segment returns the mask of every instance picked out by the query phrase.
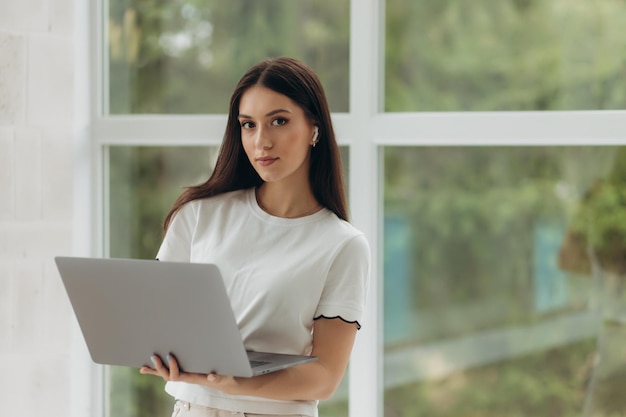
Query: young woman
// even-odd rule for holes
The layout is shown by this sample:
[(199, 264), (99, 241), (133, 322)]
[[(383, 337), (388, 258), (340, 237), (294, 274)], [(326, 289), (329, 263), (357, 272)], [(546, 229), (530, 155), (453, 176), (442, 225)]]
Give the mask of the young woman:
[(257, 415), (317, 415), (317, 401), (331, 397), (343, 377), (360, 323), (369, 275), (370, 260), (369, 247), (364, 235), (348, 223), (339, 152), (324, 91), (315, 73), (300, 61), (288, 58), (278, 58), (264, 61), (252, 67), (240, 80), (231, 98), (228, 122), (215, 169), (206, 183), (190, 187), (179, 197), (165, 220), (166, 233), (157, 257), (165, 261), (208, 262), (217, 264), (222, 273), (241, 334), (248, 350), (317, 356), (318, 361), (251, 378), (185, 373), (179, 372), (175, 357), (152, 357), (154, 368), (144, 367), (140, 372), (161, 377), (167, 381), (166, 391), (177, 399), (174, 414), (178, 416)]

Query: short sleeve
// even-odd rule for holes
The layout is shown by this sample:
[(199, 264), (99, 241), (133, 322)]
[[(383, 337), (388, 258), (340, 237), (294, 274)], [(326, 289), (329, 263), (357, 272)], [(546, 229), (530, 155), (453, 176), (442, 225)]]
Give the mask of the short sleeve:
[(340, 318), (347, 322), (356, 323), (359, 330), (369, 283), (370, 269), (370, 248), (365, 236), (361, 234), (348, 241), (339, 251), (332, 262), (322, 295), (315, 314), (315, 319), (324, 318)]
[(196, 222), (196, 215), (195, 204), (191, 203), (187, 203), (175, 214), (167, 230), (156, 257), (159, 261), (186, 262), (190, 262), (191, 256), (191, 245)]

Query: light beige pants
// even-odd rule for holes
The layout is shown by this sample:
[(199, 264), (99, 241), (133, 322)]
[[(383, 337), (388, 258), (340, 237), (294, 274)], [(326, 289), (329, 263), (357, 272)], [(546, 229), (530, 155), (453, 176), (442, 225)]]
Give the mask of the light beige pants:
[(172, 417), (303, 417), (299, 415), (278, 415), (256, 414), (237, 412), (224, 410), (201, 406), (182, 401), (176, 401)]

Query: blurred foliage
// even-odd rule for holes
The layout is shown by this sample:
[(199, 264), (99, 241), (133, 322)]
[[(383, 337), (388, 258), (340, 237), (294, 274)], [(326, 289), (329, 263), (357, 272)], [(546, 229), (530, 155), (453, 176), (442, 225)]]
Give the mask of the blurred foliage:
[[(406, 219), (415, 239), (411, 248), (410, 315), (428, 318), (429, 325), (407, 343), (424, 343), (499, 327), (526, 325), (541, 321), (547, 315), (586, 307), (570, 293), (565, 304), (545, 314), (533, 305), (533, 251), (537, 231), (545, 226), (563, 232), (591, 215), (602, 223), (588, 239), (595, 245), (615, 247), (602, 231), (624, 231), (624, 212), (598, 215), (624, 199), (622, 184), (611, 179), (610, 169), (626, 167), (613, 161), (615, 147), (430, 147), (410, 148), (397, 147), (384, 149), (384, 212)], [(622, 0), (486, 0), (475, 2), (459, 0), (387, 0), (385, 23), (385, 111), (452, 111), (626, 109), (626, 2)], [(109, 4), (108, 38), (109, 113), (114, 114), (226, 114), (231, 90), (246, 68), (266, 57), (289, 55), (304, 60), (319, 73), (334, 112), (349, 112), (349, 0), (267, 0), (219, 2), (215, 0), (111, 0)], [(438, 416), (580, 416), (591, 341), (561, 348), (466, 371), (440, 381), (426, 381), (386, 390), (385, 417)], [(160, 147), (110, 147), (110, 255), (116, 257), (153, 258), (162, 237), (161, 222), (182, 187), (207, 178), (216, 149)], [(135, 369), (111, 368), (110, 417), (165, 417), (171, 413), (171, 398), (163, 393), (163, 381), (139, 375)], [(347, 401), (339, 398), (319, 406), (322, 417), (347, 416)], [(608, 178), (592, 206), (577, 208), (583, 195), (603, 178)], [(475, 307), (483, 312), (476, 317), (468, 312)], [(496, 299), (493, 310), (485, 308)]]
[(164, 392), (164, 381), (140, 375), (137, 369), (124, 367), (109, 367), (110, 389), (110, 417), (116, 417), (161, 416), (166, 417), (170, 416), (172, 412), (175, 400)]
[(590, 274), (594, 261), (602, 271), (619, 276), (626, 276), (626, 147), (617, 153), (611, 172), (605, 177), (597, 180), (585, 193), (570, 227), (569, 233), (560, 255), (560, 265), (565, 269), (584, 274)]
[[(442, 312), (454, 306), (493, 299), (508, 299), (507, 311), (499, 311), (491, 317), (488, 326), (525, 323), (541, 317), (533, 313), (533, 247), (537, 244), (536, 231), (540, 228), (555, 227), (564, 231), (568, 226), (567, 212), (572, 211), (587, 184), (604, 175), (617, 148), (555, 147), (386, 147), (385, 152), (385, 213), (398, 215), (408, 220), (414, 239), (410, 255), (413, 260), (412, 299), (416, 310)], [(466, 322), (462, 329), (468, 333), (479, 329)], [(441, 327), (439, 337), (450, 336)]]
[(622, 35), (626, 24), (626, 5), (623, 1), (606, 0), (591, 2), (583, 0), (483, 0), (470, 2), (462, 0), (386, 0), (385, 80), (385, 110), (395, 112), (420, 111), (456, 111), (626, 109), (626, 38)]
[[(518, 329), (543, 323), (557, 316), (590, 309), (589, 301), (594, 297), (592, 279), (579, 279), (580, 273), (571, 275), (557, 268), (558, 252), (567, 230), (574, 224), (581, 199), (596, 182), (613, 176), (614, 171), (624, 170), (619, 157), (625, 148), (560, 146), (556, 147), (447, 147), (385, 147), (384, 152), (384, 186), (385, 217), (404, 218), (412, 236), (408, 256), (410, 260), (409, 283), (404, 283), (397, 277), (385, 275), (385, 288), (391, 285), (404, 285), (404, 291), (410, 294), (404, 315), (410, 317), (403, 339), (386, 344), (386, 354), (393, 354), (394, 349), (453, 340), (495, 330)], [(566, 355), (539, 351), (532, 361), (512, 357), (503, 362), (465, 372), (447, 382), (454, 384), (464, 381), (462, 393), (446, 396), (445, 383), (430, 380), (387, 390), (385, 394), (385, 416), (515, 416), (519, 415), (552, 416), (581, 415), (584, 397), (581, 386), (573, 386), (563, 372), (573, 372), (580, 367), (580, 355), (589, 355), (589, 344), (573, 344), (556, 350), (570, 352)], [(562, 279), (564, 284), (562, 301), (553, 292), (554, 304), (545, 310), (537, 307), (542, 281)], [(548, 230), (554, 239), (547, 244), (538, 239)], [(551, 333), (567, 336), (567, 329), (553, 327)], [(613, 216), (613, 227), (624, 228), (624, 221)], [(485, 386), (487, 375), (496, 375), (493, 386)], [(552, 269), (540, 271), (541, 256)], [(521, 342), (509, 337), (506, 342), (514, 345)], [(384, 317), (386, 325), (396, 317)], [(598, 329), (588, 329), (592, 335)]]
[(438, 380), (430, 380), (385, 390), (385, 417), (526, 417), (531, 416), (554, 417), (580, 417), (593, 364), (594, 340), (586, 340), (578, 343), (507, 360), (506, 362), (496, 363), (459, 372)]
[(121, 258), (153, 259), (156, 255), (163, 236), (162, 223), (173, 203), (185, 186), (195, 184), (205, 180), (212, 170), (217, 152), (217, 148), (201, 147), (176, 147), (164, 152), (164, 148), (153, 146), (130, 147), (126, 146), (110, 147), (110, 203), (109, 208), (110, 224), (110, 256)]
[(110, 0), (109, 23), (109, 108), (111, 114), (145, 113), (188, 114), (227, 113), (230, 95), (237, 81), (250, 66), (265, 58), (286, 55), (303, 60), (317, 72), (326, 89), (331, 109), (335, 112), (348, 112), (349, 30), (349, 1), (323, 0), (258, 0), (254, 1), (180, 0), (165, 2), (161, 0)]

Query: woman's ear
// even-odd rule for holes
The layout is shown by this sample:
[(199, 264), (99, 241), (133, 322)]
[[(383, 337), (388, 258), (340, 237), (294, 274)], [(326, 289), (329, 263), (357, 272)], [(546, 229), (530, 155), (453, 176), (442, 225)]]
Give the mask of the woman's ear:
[(319, 127), (317, 126), (314, 127), (314, 132), (312, 138), (312, 145), (314, 148), (318, 141), (319, 129)]

